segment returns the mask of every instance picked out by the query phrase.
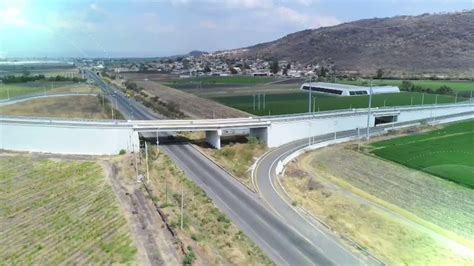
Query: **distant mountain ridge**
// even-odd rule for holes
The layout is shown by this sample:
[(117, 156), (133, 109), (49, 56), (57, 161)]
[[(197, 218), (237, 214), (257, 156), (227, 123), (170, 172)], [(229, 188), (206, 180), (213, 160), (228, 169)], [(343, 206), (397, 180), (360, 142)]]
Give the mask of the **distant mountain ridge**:
[(378, 69), (382, 69), (386, 75), (404, 77), (437, 75), (461, 78), (468, 77), (474, 77), (474, 10), (453, 13), (433, 14), (425, 14), (417, 16), (398, 16), (390, 18), (383, 18), (365, 19), (329, 27), (305, 30), (293, 33), (277, 40), (248, 47), (220, 52), (222, 56), (237, 58), (257, 58), (293, 61), (305, 64), (321, 64), (329, 66), (340, 72), (354, 73), (373, 75)]

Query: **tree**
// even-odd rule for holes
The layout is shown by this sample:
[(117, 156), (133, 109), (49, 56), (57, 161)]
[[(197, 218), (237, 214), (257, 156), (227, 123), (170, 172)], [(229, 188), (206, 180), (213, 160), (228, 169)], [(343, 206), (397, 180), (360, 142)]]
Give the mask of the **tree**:
[(291, 64), (289, 62), (286, 66), (286, 69), (291, 69)]
[(271, 63), (270, 67), (270, 71), (274, 74), (276, 74), (279, 70), (279, 68), (278, 61), (275, 60)]
[(383, 69), (378, 69), (376, 73), (376, 78), (378, 79), (382, 79), (382, 78), (384, 74), (384, 73)]
[(408, 91), (412, 90), (412, 89), (414, 85), (411, 81), (404, 80), (403, 82), (402, 80), (401, 89), (401, 90)]
[(203, 70), (206, 74), (207, 73), (211, 72), (211, 71), (210, 67), (206, 65)]

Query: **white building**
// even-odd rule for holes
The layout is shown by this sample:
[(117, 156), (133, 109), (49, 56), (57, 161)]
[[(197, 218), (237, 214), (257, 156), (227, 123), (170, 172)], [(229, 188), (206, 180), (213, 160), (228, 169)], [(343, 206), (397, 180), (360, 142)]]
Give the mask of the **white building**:
[[(318, 93), (328, 94), (332, 95), (341, 96), (345, 96), (370, 95), (370, 87), (331, 83), (315, 82), (305, 83), (301, 85), (300, 89), (308, 91), (311, 87), (311, 91)], [(372, 93), (373, 95), (377, 94), (398, 93), (401, 91), (397, 86), (372, 86)]]

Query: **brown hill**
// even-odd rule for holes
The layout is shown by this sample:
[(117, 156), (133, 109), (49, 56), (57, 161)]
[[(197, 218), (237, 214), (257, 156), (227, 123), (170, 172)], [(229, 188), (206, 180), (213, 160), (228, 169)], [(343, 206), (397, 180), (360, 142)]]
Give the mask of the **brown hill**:
[(474, 77), (474, 10), (454, 13), (438, 14), (426, 14), (418, 16), (399, 16), (391, 18), (382, 18), (366, 19), (335, 26), (302, 31), (291, 34), (274, 41), (232, 51), (232, 57), (273, 59), (295, 61), (302, 63), (307, 63), (332, 65), (338, 71), (372, 74), (378, 69), (383, 69), (386, 75), (395, 76), (448, 75), (452, 77)]

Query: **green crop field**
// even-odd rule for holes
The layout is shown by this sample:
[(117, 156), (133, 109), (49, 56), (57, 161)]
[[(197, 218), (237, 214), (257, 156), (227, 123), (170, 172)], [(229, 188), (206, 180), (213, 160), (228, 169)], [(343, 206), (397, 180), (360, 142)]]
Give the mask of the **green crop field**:
[(48, 81), (34, 81), (36, 82), (31, 82), (12, 84), (0, 84), (0, 99), (7, 99), (8, 97), (12, 98), (20, 96), (33, 94), (44, 93), (44, 92), (49, 93), (100, 93), (100, 90), (96, 87), (92, 85), (84, 83), (74, 83), (67, 81), (54, 82)]
[(450, 125), (442, 129), (422, 134), (408, 136), (374, 143), (374, 148), (373, 153), (383, 158), (402, 164), (411, 168), (426, 172), (474, 189), (474, 121), (469, 121)]
[[(462, 81), (440, 80), (408, 80), (416, 86), (420, 86), (424, 89), (429, 89), (435, 90), (444, 85), (449, 87), (456, 91), (474, 91), (474, 81)], [(386, 79), (381, 80), (373, 80), (373, 85), (388, 85), (397, 86), (401, 87), (402, 83), (402, 80)], [(368, 86), (368, 80), (357, 80), (353, 81), (347, 80), (339, 80), (336, 82), (341, 83), (355, 85), (363, 85)]]
[(271, 82), (275, 80), (273, 77), (264, 77), (242, 76), (228, 76), (226, 77), (206, 77), (190, 78), (173, 80), (165, 83), (165, 85), (178, 89), (194, 88), (198, 87), (207, 88), (215, 87), (234, 86), (249, 86), (263, 84)]
[(13, 98), (19, 96), (30, 94), (40, 93), (50, 89), (51, 88), (35, 87), (25, 86), (20, 84), (16, 84), (12, 85), (8, 84), (3, 84), (1, 85), (0, 86), (0, 99), (7, 99), (8, 97)]
[(115, 195), (105, 178), (102, 168), (95, 162), (80, 162), (34, 158), (27, 156), (11, 156), (5, 155), (0, 157), (0, 265), (56, 265), (60, 264), (69, 265), (105, 265), (135, 263), (136, 249), (130, 236), (129, 228), (120, 208)]
[[(257, 115), (275, 115), (308, 112), (308, 92), (294, 92), (296, 93), (274, 94), (266, 94), (265, 101), (265, 108), (263, 108), (263, 96), (260, 97), (261, 101), (260, 110), (258, 110), (258, 101), (256, 101), (256, 111), (253, 107), (253, 95), (226, 96), (222, 97), (211, 97), (211, 99), (231, 107), (250, 113)], [(354, 108), (366, 108), (368, 105), (368, 96), (339, 97), (312, 93), (315, 98), (315, 111), (323, 111)], [(413, 104), (418, 105), (422, 103), (423, 97), (422, 93), (406, 92), (402, 93), (375, 95), (372, 103), (373, 107), (392, 106), (411, 105), (413, 96)], [(437, 103), (454, 103), (455, 97), (451, 96), (439, 95), (437, 98)], [(432, 104), (436, 102), (436, 96), (432, 94), (424, 94), (424, 104)], [(460, 98), (456, 99), (460, 101), (464, 99)]]

